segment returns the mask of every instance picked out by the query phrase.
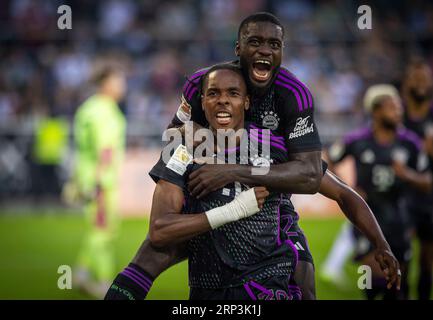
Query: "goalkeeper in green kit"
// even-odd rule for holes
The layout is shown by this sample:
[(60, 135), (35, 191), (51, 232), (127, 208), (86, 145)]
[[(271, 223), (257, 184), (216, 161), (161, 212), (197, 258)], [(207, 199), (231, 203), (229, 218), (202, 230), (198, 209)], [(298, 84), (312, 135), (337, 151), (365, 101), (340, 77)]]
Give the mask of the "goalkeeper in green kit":
[(71, 185), (75, 186), (76, 193), (84, 203), (84, 208), (88, 229), (78, 256), (77, 267), (74, 271), (73, 279), (74, 287), (80, 289), (97, 298), (102, 298), (110, 284), (115, 272), (115, 268), (112, 241), (118, 227), (118, 210), (117, 206), (119, 189), (118, 184), (119, 169), (124, 155), (126, 120), (118, 105), (126, 90), (126, 78), (120, 69), (107, 67), (99, 71), (94, 79), (97, 86), (96, 94), (87, 99), (77, 110), (74, 120), (74, 135), (76, 151), (75, 156), (75, 168)]

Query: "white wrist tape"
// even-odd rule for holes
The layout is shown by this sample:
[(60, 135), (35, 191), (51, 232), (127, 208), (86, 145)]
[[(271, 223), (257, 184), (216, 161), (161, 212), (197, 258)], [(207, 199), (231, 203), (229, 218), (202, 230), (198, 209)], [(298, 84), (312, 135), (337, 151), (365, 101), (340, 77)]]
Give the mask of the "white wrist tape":
[(250, 216), (260, 211), (255, 194), (254, 188), (249, 189), (249, 190), (241, 192), (236, 198), (229, 203), (223, 206), (215, 208), (205, 212), (209, 222), (210, 226), (215, 229), (225, 224), (239, 220)]

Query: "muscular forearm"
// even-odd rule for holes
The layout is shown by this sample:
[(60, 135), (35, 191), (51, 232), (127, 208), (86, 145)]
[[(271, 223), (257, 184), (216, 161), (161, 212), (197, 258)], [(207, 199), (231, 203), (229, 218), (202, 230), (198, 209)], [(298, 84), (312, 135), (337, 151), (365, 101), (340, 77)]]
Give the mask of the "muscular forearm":
[(263, 175), (252, 175), (252, 166), (242, 165), (230, 165), (234, 166), (228, 170), (232, 173), (233, 180), (252, 186), (266, 186), (270, 191), (290, 193), (309, 194), (315, 194), (318, 190), (317, 184), (321, 182), (313, 172), (302, 172), (302, 166), (291, 163), (290, 167), (286, 164), (272, 165), (268, 173)]
[(376, 219), (366, 203), (359, 195), (354, 192), (350, 195), (348, 190), (344, 195), (342, 195), (339, 201), (337, 201), (341, 209), (348, 219), (368, 238), (373, 245), (377, 248), (389, 247), (389, 246), (378, 224)]
[(158, 218), (152, 219), (151, 216), (150, 236), (152, 244), (158, 246), (164, 246), (179, 243), (198, 235), (220, 227), (228, 223), (234, 222), (248, 217), (260, 211), (266, 198), (269, 194), (265, 187), (256, 187), (244, 191), (239, 194), (230, 202), (224, 205), (208, 210), (203, 213), (193, 214), (163, 213), (161, 208), (158, 209), (159, 213)]
[(167, 246), (183, 242), (198, 235), (232, 222), (251, 216), (259, 211), (269, 193), (264, 187), (257, 187), (243, 191), (227, 204), (208, 210), (202, 213), (186, 214), (182, 214), (183, 192), (178, 186), (163, 180), (159, 180), (155, 189), (151, 211), (150, 228), (149, 234), (152, 245), (159, 247)]
[(152, 222), (150, 228), (150, 239), (152, 244), (157, 247), (163, 247), (180, 243), (193, 238), (193, 237), (211, 230), (211, 227), (205, 213), (193, 214), (188, 214), (168, 213), (153, 221)]
[(318, 192), (322, 176), (322, 168), (319, 155), (318, 161), (305, 162), (297, 159), (281, 164), (271, 165), (268, 172), (265, 174), (252, 174), (253, 167), (244, 165), (229, 165), (228, 174), (232, 176), (233, 181), (237, 181), (249, 185), (258, 186), (258, 185), (267, 187), (271, 191), (282, 192), (296, 194), (313, 194)]

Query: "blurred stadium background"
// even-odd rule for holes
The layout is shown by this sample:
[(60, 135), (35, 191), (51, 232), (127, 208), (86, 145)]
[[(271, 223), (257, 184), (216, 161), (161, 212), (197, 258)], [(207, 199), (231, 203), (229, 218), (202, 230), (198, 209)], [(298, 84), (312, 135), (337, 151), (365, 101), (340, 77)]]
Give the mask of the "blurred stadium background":
[[(365, 122), (361, 104), (361, 96), (368, 85), (382, 81), (400, 85), (405, 65), (412, 56), (422, 56), (433, 66), (433, 4), (426, 1), (375, 1), (371, 5), (373, 16), (373, 30), (357, 29), (357, 8), (369, 1), (206, 0), (163, 1), (149, 0), (138, 1), (126, 0), (60, 0), (2, 0), (0, 4), (0, 246), (2, 254), (0, 266), (0, 299), (73, 299), (86, 297), (73, 290), (58, 290), (57, 285), (57, 268), (61, 265), (73, 265), (82, 236), (84, 222), (79, 207), (68, 207), (60, 201), (61, 188), (70, 175), (73, 162), (71, 125), (75, 109), (93, 92), (88, 82), (93, 67), (102, 61), (116, 61), (126, 67), (128, 76), (128, 93), (121, 106), (128, 120), (127, 153), (121, 176), (121, 213), (125, 218), (116, 245), (119, 270), (130, 260), (148, 231), (147, 217), (154, 185), (146, 174), (158, 156), (162, 133), (177, 109), (185, 76), (200, 68), (216, 62), (232, 59), (238, 24), (248, 14), (258, 11), (269, 11), (277, 15), (286, 27), (286, 44), (283, 63), (311, 88), (316, 102), (316, 118), (325, 147), (345, 133)], [(294, 199), (301, 216), (301, 225), (308, 236), (318, 270), (344, 218), (335, 205), (318, 196), (301, 196)], [(186, 267), (184, 263), (166, 272), (156, 282), (148, 298), (159, 299), (182, 299), (188, 296)], [(318, 299), (361, 299), (362, 295), (356, 286), (357, 277), (356, 266), (349, 262), (346, 268), (349, 283), (339, 287), (317, 279)], [(57, 29), (57, 7), (67, 3), (72, 9), (72, 30)], [(352, 182), (351, 163), (346, 163), (339, 172), (347, 181)], [(413, 267), (410, 278), (413, 284), (416, 275)]]

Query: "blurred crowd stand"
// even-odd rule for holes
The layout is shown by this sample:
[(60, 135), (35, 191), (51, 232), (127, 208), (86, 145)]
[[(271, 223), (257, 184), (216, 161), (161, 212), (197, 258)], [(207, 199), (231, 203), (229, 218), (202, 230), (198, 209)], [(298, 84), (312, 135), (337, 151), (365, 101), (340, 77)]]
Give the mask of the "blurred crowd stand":
[[(286, 27), (283, 65), (309, 86), (314, 96), (317, 120), (322, 140), (325, 146), (346, 132), (365, 122), (361, 101), (365, 88), (373, 83), (386, 82), (399, 86), (406, 62), (413, 56), (422, 56), (433, 66), (433, 3), (428, 1), (390, 1), (296, 0), (183, 0), (179, 1), (133, 0), (5, 0), (0, 2), (0, 198), (43, 191), (58, 195), (58, 187), (66, 177), (72, 160), (69, 128), (76, 109), (93, 92), (88, 83), (94, 66), (102, 61), (114, 60), (126, 67), (128, 78), (128, 92), (121, 106), (128, 120), (128, 146), (136, 148), (152, 148), (161, 146), (161, 135), (179, 105), (181, 89), (187, 75), (198, 69), (216, 62), (233, 59), (238, 25), (245, 16), (255, 11), (270, 11), (277, 15)], [(371, 4), (374, 24), (371, 30), (357, 29), (358, 7), (363, 4)], [(72, 30), (57, 29), (57, 7), (66, 4), (72, 8)], [(52, 116), (40, 118), (44, 113)]]

